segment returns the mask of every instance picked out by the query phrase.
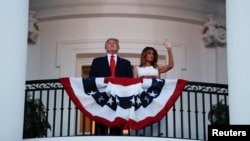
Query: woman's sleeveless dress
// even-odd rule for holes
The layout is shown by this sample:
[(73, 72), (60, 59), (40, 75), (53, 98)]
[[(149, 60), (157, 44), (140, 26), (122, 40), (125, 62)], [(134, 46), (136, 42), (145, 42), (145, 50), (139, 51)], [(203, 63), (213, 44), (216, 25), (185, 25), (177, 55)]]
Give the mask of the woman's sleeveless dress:
[(137, 66), (138, 77), (145, 78), (158, 78), (159, 74), (158, 69), (157, 69), (152, 66), (141, 67)]

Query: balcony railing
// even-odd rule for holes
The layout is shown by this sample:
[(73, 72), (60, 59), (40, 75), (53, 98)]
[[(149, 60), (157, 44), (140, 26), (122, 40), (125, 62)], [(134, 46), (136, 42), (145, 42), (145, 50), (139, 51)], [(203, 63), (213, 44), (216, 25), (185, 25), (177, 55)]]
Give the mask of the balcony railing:
[[(228, 98), (228, 85), (220, 84), (197, 82), (190, 82), (189, 80), (181, 95), (171, 109), (161, 121), (153, 124), (138, 131), (126, 129), (123, 130), (123, 136), (143, 136), (167, 138), (189, 139), (196, 140), (208, 140), (207, 130), (210, 123), (208, 119), (208, 114), (212, 105), (217, 104), (220, 100), (224, 100), (225, 104), (227, 104)], [(95, 122), (91, 120), (80, 112), (69, 98), (59, 80), (60, 79), (51, 79), (49, 80), (41, 80), (27, 81), (25, 94), (27, 99), (29, 94), (33, 100), (38, 99), (42, 101), (45, 107), (46, 118), (51, 126), (51, 129), (47, 129), (44, 137), (57, 137), (80, 136), (94, 136), (94, 126)], [(24, 125), (24, 127), (28, 125)]]

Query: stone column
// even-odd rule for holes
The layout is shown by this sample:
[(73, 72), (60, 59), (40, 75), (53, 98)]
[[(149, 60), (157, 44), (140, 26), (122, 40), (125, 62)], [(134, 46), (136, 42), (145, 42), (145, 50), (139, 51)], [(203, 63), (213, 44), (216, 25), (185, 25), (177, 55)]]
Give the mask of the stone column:
[(228, 74), (229, 96), (230, 124), (250, 124), (250, 88), (249, 84), (250, 76), (250, 35), (250, 16), (249, 18), (250, 8), (249, 10), (250, 0), (242, 0), (238, 1), (234, 0), (226, 0), (226, 12), (227, 34), (227, 46)]
[(23, 130), (24, 108), (24, 101), (26, 73), (27, 42), (28, 18), (28, 12), (29, 0), (5, 0), (0, 2), (0, 20), (1, 18), (0, 27), (1, 34), (0, 43), (0, 74), (1, 78), (0, 85), (1, 96), (0, 101), (0, 115), (1, 113), (0, 122), (0, 132), (1, 130), (0, 139), (2, 141), (22, 141)]

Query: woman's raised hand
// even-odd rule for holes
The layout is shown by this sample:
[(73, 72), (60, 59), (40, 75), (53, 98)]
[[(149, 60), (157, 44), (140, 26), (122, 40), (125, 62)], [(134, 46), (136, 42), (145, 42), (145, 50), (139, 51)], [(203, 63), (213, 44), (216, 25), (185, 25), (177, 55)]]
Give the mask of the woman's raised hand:
[(171, 42), (167, 39), (165, 39), (164, 44), (165, 48), (167, 49), (171, 49), (172, 47), (172, 46)]

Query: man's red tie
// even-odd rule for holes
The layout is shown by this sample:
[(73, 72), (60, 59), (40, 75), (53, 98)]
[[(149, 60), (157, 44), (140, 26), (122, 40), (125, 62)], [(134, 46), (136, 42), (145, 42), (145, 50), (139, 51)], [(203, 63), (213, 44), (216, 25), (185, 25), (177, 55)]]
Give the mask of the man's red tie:
[(111, 77), (115, 77), (115, 60), (113, 55), (111, 55), (110, 62), (110, 63)]

